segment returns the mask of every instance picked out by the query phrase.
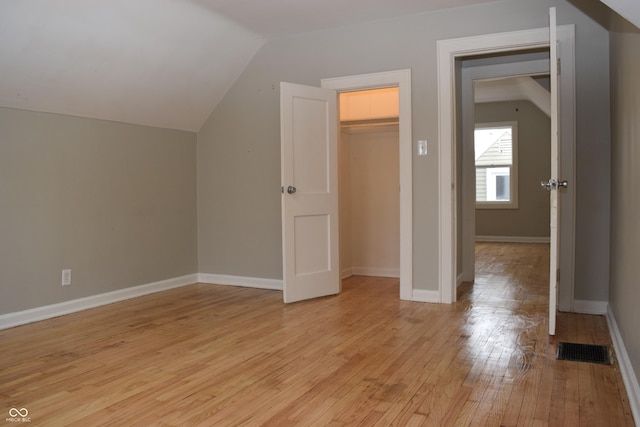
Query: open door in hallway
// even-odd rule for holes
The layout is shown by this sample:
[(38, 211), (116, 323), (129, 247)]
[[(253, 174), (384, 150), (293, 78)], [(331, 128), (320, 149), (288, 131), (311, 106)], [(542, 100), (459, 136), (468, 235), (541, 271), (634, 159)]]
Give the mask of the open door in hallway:
[(551, 122), (551, 180), (541, 183), (550, 193), (550, 263), (549, 286), (549, 335), (555, 335), (558, 292), (559, 236), (558, 188), (560, 184), (558, 180), (559, 172), (559, 102), (558, 85), (559, 63), (556, 18), (556, 9), (552, 7), (549, 11), (550, 72), (551, 112), (550, 118)]

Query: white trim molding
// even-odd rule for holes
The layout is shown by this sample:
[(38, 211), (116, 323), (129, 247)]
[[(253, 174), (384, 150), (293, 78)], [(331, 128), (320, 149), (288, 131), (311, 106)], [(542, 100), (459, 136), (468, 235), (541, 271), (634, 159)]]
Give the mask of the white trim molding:
[(488, 242), (511, 243), (550, 243), (550, 237), (542, 237), (520, 236), (478, 236), (478, 235), (474, 237), (476, 242)]
[(68, 314), (129, 299), (145, 295), (189, 285), (197, 283), (198, 276), (197, 273), (127, 288), (114, 291), (58, 303), (7, 314), (0, 315), (0, 330)]
[(628, 354), (613, 313), (610, 306), (609, 306), (606, 312), (606, 317), (615, 352), (616, 357), (621, 374), (627, 393), (635, 424), (640, 426), (640, 385), (638, 377), (634, 371), (629, 354)]
[(252, 277), (235, 276), (227, 275), (213, 274), (201, 273), (197, 275), (199, 284), (200, 283), (233, 286), (247, 287), (252, 288), (274, 290), (283, 290), (283, 281), (280, 279), (268, 279)]
[[(438, 120), (439, 210), (439, 288), (441, 302), (450, 304), (456, 301), (457, 257), (457, 192), (462, 190), (462, 183), (457, 181), (456, 162), (456, 127), (454, 126), (456, 114), (456, 59), (466, 56), (549, 47), (549, 27), (511, 32), (482, 35), (437, 41)], [(561, 109), (563, 119), (562, 138), (565, 142), (562, 148), (563, 170), (566, 174), (564, 179), (574, 182), (575, 137), (574, 96), (575, 91), (574, 72), (575, 27), (571, 25), (558, 27), (558, 36), (564, 46), (560, 51), (563, 72), (561, 76), (563, 92)], [(565, 301), (573, 300), (574, 227), (573, 222), (565, 223), (574, 215), (575, 195), (573, 191), (567, 193), (565, 215), (561, 226), (562, 238), (567, 243), (565, 248), (561, 248), (561, 270), (566, 271), (562, 280), (566, 285), (561, 284), (559, 300), (561, 307), (565, 306)], [(471, 232), (470, 239), (476, 234)]]
[(397, 86), (399, 90), (399, 151), (400, 173), (400, 270), (399, 274), (400, 280), (400, 298), (404, 300), (412, 300), (413, 282), (413, 227), (412, 164), (413, 157), (411, 91), (411, 69), (400, 70), (342, 77), (321, 79), (321, 87), (335, 90), (339, 92)]
[(574, 309), (573, 312), (582, 314), (601, 315), (606, 315), (608, 308), (608, 301), (576, 300), (574, 300), (573, 305)]

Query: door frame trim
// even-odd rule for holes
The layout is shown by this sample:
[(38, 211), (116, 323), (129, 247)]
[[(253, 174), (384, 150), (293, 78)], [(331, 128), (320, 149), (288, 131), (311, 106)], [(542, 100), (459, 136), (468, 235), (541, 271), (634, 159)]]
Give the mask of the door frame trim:
[(400, 299), (407, 300), (416, 300), (413, 288), (413, 253), (412, 238), (413, 234), (412, 213), (413, 204), (412, 195), (412, 139), (411, 108), (411, 69), (400, 70), (376, 73), (321, 79), (321, 88), (333, 89), (339, 92), (353, 91), (393, 86), (399, 87), (399, 151), (400, 173)]
[[(457, 248), (456, 153), (455, 143), (456, 137), (456, 59), (465, 56), (549, 47), (549, 28), (536, 29), (443, 40), (437, 40), (438, 121), (439, 139), (439, 272), (440, 302), (449, 304), (456, 301), (457, 279)], [(558, 37), (563, 47), (560, 51), (562, 66), (561, 83), (563, 92), (561, 101), (562, 131), (562, 160), (563, 178), (574, 184), (564, 197), (563, 207), (567, 212), (561, 220), (562, 239), (567, 243), (561, 249), (561, 266), (563, 280), (560, 285), (559, 310), (572, 311), (574, 288), (575, 221), (569, 221), (565, 218), (573, 218), (575, 213), (575, 86), (574, 72), (575, 52), (575, 29), (573, 25), (558, 26)]]

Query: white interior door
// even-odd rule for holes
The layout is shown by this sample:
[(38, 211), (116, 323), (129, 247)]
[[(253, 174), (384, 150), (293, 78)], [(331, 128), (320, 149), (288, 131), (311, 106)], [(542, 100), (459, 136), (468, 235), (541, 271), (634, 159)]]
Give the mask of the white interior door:
[(339, 257), (337, 117), (337, 93), (333, 90), (305, 86), (282, 82), (281, 87), (281, 159), (283, 258), (283, 294), (285, 303), (340, 293)]
[(555, 335), (558, 292), (559, 238), (559, 185), (559, 124), (558, 61), (558, 49), (556, 19), (556, 10), (553, 6), (549, 11), (549, 19), (550, 23), (549, 32), (550, 48), (551, 114), (551, 179), (544, 185), (550, 193), (550, 264), (549, 287), (549, 335)]

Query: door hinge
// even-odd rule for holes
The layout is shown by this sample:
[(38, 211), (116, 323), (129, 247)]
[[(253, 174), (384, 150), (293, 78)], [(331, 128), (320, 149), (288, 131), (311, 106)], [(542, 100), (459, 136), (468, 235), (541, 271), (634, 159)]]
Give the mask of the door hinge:
[(556, 282), (559, 282), (560, 280), (560, 269), (557, 269), (556, 274)]

